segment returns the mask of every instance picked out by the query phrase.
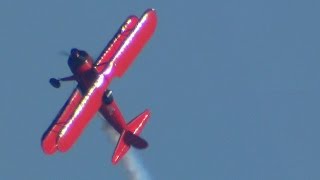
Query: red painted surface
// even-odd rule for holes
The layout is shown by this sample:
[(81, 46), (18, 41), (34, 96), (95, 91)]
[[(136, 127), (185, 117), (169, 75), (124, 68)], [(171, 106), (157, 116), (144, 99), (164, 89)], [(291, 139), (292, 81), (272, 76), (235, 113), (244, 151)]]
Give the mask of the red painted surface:
[(110, 125), (112, 125), (115, 130), (119, 133), (121, 133), (126, 126), (126, 123), (124, 118), (118, 106), (114, 100), (111, 104), (107, 105), (103, 104), (100, 108), (100, 112), (103, 117), (107, 120)]
[(144, 127), (150, 116), (150, 111), (146, 110), (138, 116), (131, 121), (121, 133), (118, 143), (116, 147), (112, 158), (112, 162), (113, 164), (117, 164), (126, 153), (129, 149), (131, 145), (137, 148), (142, 149), (143, 149), (147, 147), (147, 142), (143, 139), (138, 136), (141, 132)]
[(133, 30), (137, 24), (139, 20), (138, 17), (134, 16), (130, 16), (125, 22), (119, 29), (113, 40), (111, 41), (110, 42), (98, 59), (95, 65), (95, 67), (97, 72), (100, 73), (104, 70), (107, 65), (108, 61), (109, 62), (119, 49), (123, 43)]
[(60, 111), (56, 118), (48, 129), (44, 135), (42, 139), (42, 147), (43, 151), (47, 154), (52, 154), (56, 152), (57, 151), (56, 147), (56, 143), (60, 132), (69, 119), (69, 118), (74, 111), (82, 98), (82, 96), (80, 91), (77, 87), (73, 92), (70, 97)]
[(120, 160), (129, 149), (131, 145), (138, 148), (145, 148), (147, 145), (146, 141), (138, 137), (150, 116), (150, 111), (146, 110), (127, 125), (115, 101), (110, 104), (104, 104), (103, 101), (104, 94), (114, 77), (121, 77), (129, 67), (155, 31), (157, 19), (155, 10), (151, 9), (145, 12), (143, 16), (139, 19), (135, 16), (130, 16), (124, 24), (123, 24), (114, 38), (103, 51), (97, 61), (94, 64), (92, 58), (83, 51), (72, 49), (68, 62), (71, 70), (74, 74), (71, 79), (78, 80), (78, 86), (61, 110), (51, 125), (43, 136), (42, 141), (42, 149), (47, 154), (53, 154), (58, 150), (62, 152), (68, 151), (77, 140), (89, 122), (98, 111), (102, 114), (105, 119), (122, 135), (119, 139), (112, 161), (115, 165)]

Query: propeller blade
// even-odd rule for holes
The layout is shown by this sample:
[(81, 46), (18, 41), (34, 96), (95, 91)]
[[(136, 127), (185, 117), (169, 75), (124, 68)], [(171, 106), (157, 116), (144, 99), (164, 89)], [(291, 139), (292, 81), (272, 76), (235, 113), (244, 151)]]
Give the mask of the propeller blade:
[(60, 51), (59, 54), (60, 55), (68, 57), (70, 56), (70, 53), (64, 50), (65, 51)]

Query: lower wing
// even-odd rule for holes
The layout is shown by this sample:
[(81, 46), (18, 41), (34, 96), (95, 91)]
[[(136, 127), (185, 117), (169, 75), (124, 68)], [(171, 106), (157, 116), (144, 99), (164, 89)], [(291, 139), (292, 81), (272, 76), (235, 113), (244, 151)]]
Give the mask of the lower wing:
[(42, 138), (42, 142), (41, 143), (43, 151), (47, 154), (54, 154), (57, 150), (57, 143), (59, 136), (59, 134), (62, 129), (68, 121), (70, 117), (80, 102), (82, 98), (82, 95), (78, 87), (72, 93), (70, 97), (64, 105), (57, 116), (44, 134)]
[(143, 48), (144, 46), (149, 40), (153, 34), (155, 30), (157, 23), (157, 18), (156, 11), (153, 9), (148, 9), (143, 15), (136, 26), (124, 42), (113, 58), (110, 62), (115, 68), (114, 67), (114, 72), (116, 77), (122, 77), (134, 60), (138, 55)]
[(58, 140), (57, 145), (58, 150), (62, 152), (69, 150), (79, 137), (89, 122), (98, 111), (102, 104), (102, 99), (103, 95), (109, 84), (108, 79), (102, 74), (100, 74), (93, 84), (88, 90), (79, 103), (70, 117), (68, 121), (60, 131)]

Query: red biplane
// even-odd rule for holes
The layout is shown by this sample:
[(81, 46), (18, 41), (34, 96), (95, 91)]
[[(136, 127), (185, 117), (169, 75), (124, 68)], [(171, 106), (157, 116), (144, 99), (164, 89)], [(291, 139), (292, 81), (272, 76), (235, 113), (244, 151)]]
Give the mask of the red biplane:
[(68, 64), (73, 74), (72, 76), (59, 79), (51, 78), (49, 83), (56, 88), (60, 88), (60, 81), (67, 81), (74, 80), (79, 83), (67, 101), (42, 138), (42, 148), (45, 153), (51, 155), (58, 151), (65, 152), (69, 150), (79, 137), (88, 123), (98, 111), (120, 135), (119, 139), (112, 158), (112, 163), (115, 164), (124, 156), (131, 146), (142, 150), (148, 146), (147, 142), (139, 136), (150, 116), (150, 111), (147, 109), (127, 124), (124, 118), (112, 96), (112, 91), (107, 88), (114, 77), (122, 77), (154, 32), (157, 24), (157, 17), (154, 9), (148, 9), (140, 19), (135, 16), (130, 16), (120, 28), (118, 32), (103, 51), (95, 63), (88, 53), (82, 50), (72, 49), (68, 59)]

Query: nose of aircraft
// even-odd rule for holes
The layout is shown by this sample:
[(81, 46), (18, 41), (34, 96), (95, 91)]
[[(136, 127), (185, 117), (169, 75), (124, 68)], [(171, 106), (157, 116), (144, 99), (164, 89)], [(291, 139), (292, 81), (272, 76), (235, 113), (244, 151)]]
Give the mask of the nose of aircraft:
[(70, 55), (73, 57), (78, 57), (79, 55), (79, 50), (75, 48), (71, 49)]
[(71, 48), (70, 57), (70, 58), (77, 61), (81, 61), (81, 62), (86, 60), (88, 55), (87, 54), (86, 52), (75, 48), (73, 48), (72, 50)]

